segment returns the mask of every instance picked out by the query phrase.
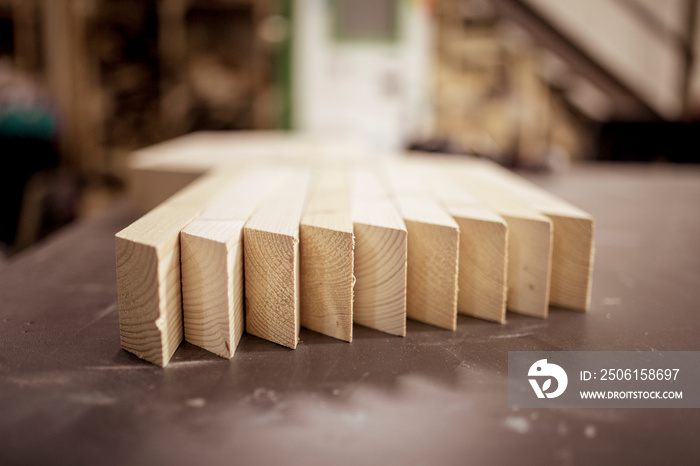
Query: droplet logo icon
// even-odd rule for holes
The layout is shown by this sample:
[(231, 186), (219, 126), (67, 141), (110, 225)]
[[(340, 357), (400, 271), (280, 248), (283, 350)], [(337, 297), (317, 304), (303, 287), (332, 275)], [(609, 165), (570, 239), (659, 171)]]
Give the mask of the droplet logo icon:
[[(528, 377), (536, 377), (528, 379), (538, 398), (555, 398), (564, 393), (568, 383), (568, 377), (563, 368), (555, 364), (548, 363), (546, 359), (542, 359), (535, 362), (530, 368), (528, 372)], [(548, 392), (552, 384), (552, 379), (555, 379), (557, 383), (555, 391)], [(544, 379), (541, 387), (538, 379)]]

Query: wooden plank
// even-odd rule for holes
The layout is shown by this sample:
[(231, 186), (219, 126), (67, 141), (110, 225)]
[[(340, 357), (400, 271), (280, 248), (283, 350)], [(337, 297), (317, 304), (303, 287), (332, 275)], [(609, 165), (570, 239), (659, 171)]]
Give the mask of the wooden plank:
[(521, 203), (549, 218), (553, 226), (553, 237), (550, 304), (583, 312), (589, 310), (592, 281), (594, 220), (591, 215), (545, 191), (520, 177), (492, 163), (474, 162), (464, 166), (472, 178), (477, 178), (482, 182), (502, 190), (504, 194), (517, 199)]
[(504, 219), (479, 205), (472, 206), (461, 204), (446, 204), (446, 208), (460, 228), (458, 293), (458, 311), (465, 315), (505, 324), (505, 316), (508, 286), (507, 278), (508, 264), (508, 228)]
[(355, 258), (354, 267), (356, 280), (353, 316), (353, 322), (394, 335), (405, 336), (406, 328), (407, 234), (406, 227), (399, 213), (379, 181), (374, 174), (363, 170), (358, 170), (354, 178), (352, 215), (355, 238)]
[(244, 330), (243, 225), (257, 206), (279, 180), (279, 173), (272, 170), (251, 170), (244, 173), (196, 219), (181, 231), (181, 253), (182, 294), (185, 340), (229, 360), (233, 356)]
[(583, 312), (587, 312), (590, 308), (592, 288), (592, 278), (594, 251), (594, 219), (587, 214), (581, 217), (569, 214), (559, 215), (548, 209), (545, 214), (552, 220), (554, 228), (550, 301), (552, 305)]
[(459, 251), (459, 240), (460, 234), (458, 225), (436, 200), (434, 196), (419, 176), (403, 163), (385, 163), (383, 171), (407, 230), (407, 317), (419, 321), (450, 330), (456, 330), (458, 285)]
[(415, 165), (414, 173), (420, 173), (420, 178), (428, 187), (456, 222), (460, 231), (459, 240), (458, 313), (499, 323), (505, 323), (507, 288), (508, 243), (508, 229), (505, 220), (491, 209), (487, 207), (472, 194), (457, 183), (436, 169), (434, 164), (423, 163)]
[(441, 207), (437, 202), (423, 197), (398, 195), (395, 199), (405, 223), (408, 237), (407, 246), (407, 317), (419, 321), (450, 330), (456, 330), (457, 309), (459, 250), (459, 226)]
[(299, 287), (300, 264), (299, 257), (299, 225), (304, 208), (310, 177), (308, 171), (301, 171), (284, 182), (281, 187), (259, 207), (246, 224), (244, 228), (244, 253), (246, 309), (246, 329), (248, 333), (293, 349), (297, 346), (300, 325), (299, 310), (300, 306)]
[(183, 333), (180, 280), (180, 231), (201, 212), (208, 202), (220, 192), (232, 178), (231, 173), (218, 173), (199, 180), (115, 235), (120, 331), (121, 344), (123, 348), (141, 358), (161, 366), (166, 366), (181, 341)]
[(350, 205), (350, 190), (348, 177), (342, 170), (326, 169), (319, 175), (300, 225), (301, 280), (301, 326), (344, 341), (352, 342), (354, 267), (354, 249), (355, 245)]

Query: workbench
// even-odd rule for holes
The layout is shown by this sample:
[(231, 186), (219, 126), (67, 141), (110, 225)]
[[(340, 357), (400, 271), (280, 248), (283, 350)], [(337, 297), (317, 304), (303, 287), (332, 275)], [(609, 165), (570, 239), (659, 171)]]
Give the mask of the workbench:
[(356, 326), (352, 344), (302, 329), (300, 346), (294, 351), (245, 334), (233, 360), (225, 360), (184, 342), (166, 369), (147, 363), (120, 349), (113, 235), (136, 218), (126, 202), (114, 206), (101, 216), (78, 222), (14, 259), (0, 271), (0, 464), (66, 464), (77, 465), (170, 464), (481, 464), (700, 463), (700, 411), (690, 409), (509, 409), (507, 393), (507, 351), (551, 350), (700, 351), (700, 166), (583, 164), (556, 175), (527, 175), (536, 183), (596, 216), (596, 248), (591, 311), (586, 314), (552, 308), (547, 321), (509, 313), (505, 326), (461, 316), (455, 333), (409, 320), (405, 339)]

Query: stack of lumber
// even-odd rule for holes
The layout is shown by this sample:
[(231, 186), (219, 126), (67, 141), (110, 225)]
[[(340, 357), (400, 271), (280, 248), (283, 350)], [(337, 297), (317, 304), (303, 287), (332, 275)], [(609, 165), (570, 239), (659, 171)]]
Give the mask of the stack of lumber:
[(390, 157), (351, 155), (358, 149), (298, 136), (200, 133), (149, 148), (133, 156), (134, 201), (159, 205), (116, 235), (117, 274), (121, 344), (124, 349), (154, 364), (165, 366), (183, 339), (222, 357), (231, 359), (244, 332), (293, 349), (298, 346), (300, 326), (351, 343), (354, 323), (393, 335), (406, 336), (406, 318), (455, 331), (458, 313), (503, 324), (509, 311), (546, 319), (550, 304), (577, 311), (589, 310), (593, 251), (593, 217), (493, 163), (473, 158), (449, 158), (416, 153)]

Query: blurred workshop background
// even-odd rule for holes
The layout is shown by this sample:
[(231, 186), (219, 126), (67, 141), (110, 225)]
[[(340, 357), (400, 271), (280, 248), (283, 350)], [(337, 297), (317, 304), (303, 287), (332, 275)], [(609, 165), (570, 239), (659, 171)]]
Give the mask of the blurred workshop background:
[(512, 167), (557, 171), (578, 160), (660, 162), (699, 162), (700, 64), (694, 59), (698, 46), (696, 0), (31, 0), (0, 0), (0, 203), (0, 257), (13, 254), (73, 220), (99, 212), (119, 196), (126, 183), (126, 162), (129, 151), (198, 130), (297, 130), (319, 135), (359, 138), (374, 149), (384, 151), (411, 148), (431, 151), (475, 154)]

